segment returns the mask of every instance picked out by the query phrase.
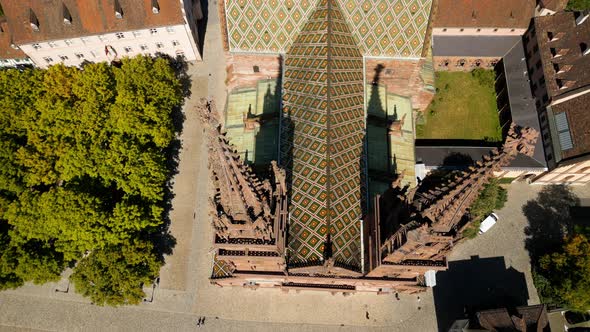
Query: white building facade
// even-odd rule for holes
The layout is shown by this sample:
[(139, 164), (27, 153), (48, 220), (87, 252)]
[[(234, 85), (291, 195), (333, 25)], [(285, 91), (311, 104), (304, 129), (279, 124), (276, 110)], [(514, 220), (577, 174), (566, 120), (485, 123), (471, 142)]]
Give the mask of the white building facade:
[(54, 64), (61, 63), (70, 66), (80, 66), (84, 61), (93, 62), (111, 61), (127, 57), (133, 57), (140, 54), (147, 55), (165, 54), (174, 58), (180, 56), (189, 61), (201, 60), (199, 50), (187, 25), (174, 25), (164, 27), (111, 33), (91, 36), (84, 36), (77, 38), (54, 40), (20, 45), (21, 50), (27, 54), (37, 67), (44, 68)]
[[(125, 57), (162, 54), (175, 58), (180, 57), (188, 61), (200, 61), (198, 21), (203, 18), (200, 0), (99, 0), (88, 3), (84, 0), (47, 0), (45, 4), (17, 2), (10, 1), (4, 4), (6, 17), (11, 30), (10, 45), (28, 57), (27, 62), (43, 69), (59, 63), (69, 66), (79, 66), (87, 62), (115, 61)], [(11, 66), (15, 64), (16, 59), (0, 59), (0, 65)]]

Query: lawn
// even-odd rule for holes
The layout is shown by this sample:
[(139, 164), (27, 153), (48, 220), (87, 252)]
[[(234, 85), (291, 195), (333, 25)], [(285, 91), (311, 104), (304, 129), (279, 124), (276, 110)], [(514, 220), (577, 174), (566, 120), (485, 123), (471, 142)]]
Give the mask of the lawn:
[(428, 139), (463, 139), (495, 141), (501, 141), (501, 131), (497, 109), (494, 85), (494, 71), (479, 70), (472, 72), (436, 72), (436, 87), (437, 93), (428, 108), (424, 112), (422, 121), (418, 121), (416, 130), (417, 138)]
[(569, 10), (575, 10), (580, 11), (588, 9), (590, 9), (590, 0), (569, 0), (566, 9)]

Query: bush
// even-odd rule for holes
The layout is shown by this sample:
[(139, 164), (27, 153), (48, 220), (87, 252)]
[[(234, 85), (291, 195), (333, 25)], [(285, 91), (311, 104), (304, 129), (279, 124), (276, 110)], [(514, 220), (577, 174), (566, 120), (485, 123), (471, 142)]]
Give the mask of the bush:
[(499, 185), (499, 180), (493, 177), (488, 184), (484, 186), (484, 188), (481, 192), (476, 201), (471, 205), (470, 212), (473, 222), (463, 232), (463, 236), (470, 238), (474, 238), (477, 234), (479, 226), (482, 220), (488, 216), (493, 210), (497, 210), (503, 208), (507, 199), (507, 191)]
[(475, 69), (471, 72), (471, 73), (473, 77), (477, 79), (480, 85), (494, 87), (495, 83), (495, 72), (492, 70), (487, 70), (479, 68)]
[(569, 0), (566, 9), (570, 10), (579, 11), (583, 10), (590, 9), (590, 0)]

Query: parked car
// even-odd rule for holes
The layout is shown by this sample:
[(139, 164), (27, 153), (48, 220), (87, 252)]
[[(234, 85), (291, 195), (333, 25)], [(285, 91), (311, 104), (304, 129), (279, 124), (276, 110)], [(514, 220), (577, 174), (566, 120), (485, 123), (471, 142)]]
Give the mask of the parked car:
[(481, 222), (479, 229), (479, 234), (482, 234), (486, 232), (492, 227), (496, 224), (499, 218), (495, 213), (491, 213), (488, 217)]

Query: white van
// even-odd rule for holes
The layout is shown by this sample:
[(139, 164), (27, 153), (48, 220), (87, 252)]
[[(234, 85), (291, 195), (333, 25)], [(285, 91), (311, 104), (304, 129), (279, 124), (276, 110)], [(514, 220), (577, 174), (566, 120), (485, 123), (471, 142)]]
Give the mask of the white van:
[(488, 231), (491, 227), (495, 225), (499, 218), (498, 217), (495, 213), (491, 213), (483, 222), (481, 222), (479, 229), (479, 234), (482, 234)]

